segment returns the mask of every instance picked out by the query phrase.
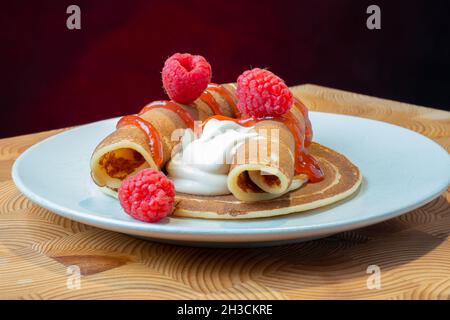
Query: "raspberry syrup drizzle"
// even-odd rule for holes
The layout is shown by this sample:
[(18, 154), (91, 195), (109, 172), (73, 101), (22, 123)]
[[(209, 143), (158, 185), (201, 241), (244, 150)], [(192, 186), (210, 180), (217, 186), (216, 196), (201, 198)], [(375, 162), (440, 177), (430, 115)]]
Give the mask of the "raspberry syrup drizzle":
[(281, 117), (273, 119), (283, 122), (288, 128), (291, 132), (294, 138), (295, 142), (295, 169), (296, 173), (301, 174), (301, 173), (306, 174), (311, 182), (318, 182), (324, 179), (324, 174), (317, 161), (307, 152), (306, 147), (310, 145), (311, 141), (310, 139), (308, 143), (307, 136), (309, 118), (304, 117), (305, 121), (305, 130), (303, 131), (298, 121), (292, 113), (293, 112), (289, 111)]
[(307, 107), (298, 99), (294, 96), (293, 108), (295, 108), (302, 114), (305, 121), (305, 147), (307, 147), (311, 144), (312, 140), (312, 126), (309, 118), (308, 111)]
[(234, 100), (227, 89), (223, 86), (219, 84), (214, 83), (210, 83), (209, 85), (208, 83), (208, 90), (216, 92), (224, 98), (227, 102), (229, 106), (233, 109), (233, 113), (236, 118), (238, 118), (242, 115), (238, 109)]
[(139, 117), (148, 111), (153, 109), (162, 108), (170, 110), (177, 114), (182, 120), (188, 128), (194, 129), (194, 120), (190, 114), (176, 103), (172, 101), (162, 100), (158, 100), (160, 101), (154, 101), (150, 103), (143, 107), (143, 109), (138, 113)]
[[(308, 139), (312, 138), (312, 132), (310, 123), (306, 112), (305, 122), (305, 129), (303, 129), (296, 117), (295, 117), (290, 110), (280, 117), (268, 117), (259, 119), (253, 118), (232, 118), (221, 115), (216, 115), (206, 119), (202, 125), (202, 129), (209, 119), (225, 120), (232, 121), (242, 126), (247, 127), (252, 126), (256, 123), (262, 120), (268, 120), (279, 121), (285, 124), (293, 135), (295, 143), (295, 172), (298, 174), (306, 174), (311, 182), (318, 182), (324, 179), (324, 174), (319, 164), (307, 151), (305, 147), (310, 145), (311, 140), (307, 140), (308, 133), (309, 135)], [(301, 115), (305, 115), (303, 111)]]
[(216, 101), (213, 95), (208, 90), (204, 90), (199, 99), (208, 105), (208, 106), (214, 114), (215, 115), (223, 115), (223, 114), (218, 103)]
[(161, 166), (163, 159), (163, 151), (161, 142), (159, 134), (155, 127), (150, 123), (138, 116), (134, 115), (128, 115), (121, 118), (117, 123), (116, 128), (122, 127), (126, 125), (132, 125), (138, 128), (143, 131), (150, 145), (151, 152), (154, 159), (154, 161), (157, 166)]

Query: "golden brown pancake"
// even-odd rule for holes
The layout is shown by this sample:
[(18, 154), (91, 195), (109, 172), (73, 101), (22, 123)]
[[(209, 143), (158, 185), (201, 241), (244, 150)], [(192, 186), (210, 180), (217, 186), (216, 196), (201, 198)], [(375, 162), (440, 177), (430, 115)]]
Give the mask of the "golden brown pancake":
[[(344, 156), (333, 150), (317, 143), (311, 143), (310, 153), (318, 160), (325, 175), (325, 179), (316, 183), (306, 183), (300, 188), (275, 199), (249, 203), (239, 201), (233, 195), (217, 196), (199, 196), (179, 193), (176, 197), (177, 204), (173, 215), (179, 217), (203, 218), (208, 219), (248, 219), (270, 217), (309, 210), (325, 206), (344, 199), (356, 192), (362, 181), (362, 177), (359, 169)], [(251, 183), (248, 187), (257, 193), (258, 187)]]

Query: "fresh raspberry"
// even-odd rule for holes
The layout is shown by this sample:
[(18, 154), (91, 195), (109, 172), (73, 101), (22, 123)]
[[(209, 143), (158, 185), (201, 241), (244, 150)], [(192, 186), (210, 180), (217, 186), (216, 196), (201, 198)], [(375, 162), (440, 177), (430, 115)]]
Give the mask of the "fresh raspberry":
[(126, 213), (136, 219), (146, 222), (157, 222), (171, 213), (173, 209), (175, 193), (173, 183), (162, 173), (154, 169), (144, 169), (138, 173), (125, 179), (122, 183), (118, 191), (118, 195), (121, 205)]
[(162, 79), (164, 88), (169, 97), (173, 100), (180, 103), (189, 104), (198, 98), (206, 88), (211, 79), (212, 74), (211, 67), (204, 57), (196, 55), (176, 53), (166, 60), (162, 72)]
[(237, 106), (243, 115), (257, 118), (274, 117), (279, 117), (288, 111), (291, 107), (293, 103), (293, 96), (289, 89), (286, 85), (283, 80), (268, 70), (257, 68), (246, 71), (238, 77), (237, 81), (236, 96), (238, 100)]

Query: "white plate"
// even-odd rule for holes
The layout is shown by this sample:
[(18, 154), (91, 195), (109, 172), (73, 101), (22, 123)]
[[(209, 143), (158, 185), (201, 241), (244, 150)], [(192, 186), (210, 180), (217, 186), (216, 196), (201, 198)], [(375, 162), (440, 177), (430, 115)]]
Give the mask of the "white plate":
[(17, 186), (30, 200), (62, 216), (97, 227), (155, 240), (191, 245), (214, 246), (256, 246), (303, 241), (373, 224), (399, 215), (431, 201), (445, 190), (450, 182), (450, 158), (448, 153), (433, 141), (412, 131), (382, 122), (347, 116), (326, 113), (310, 112), (314, 130), (314, 140), (344, 154), (361, 169), (364, 179), (359, 192), (351, 198), (332, 206), (308, 212), (266, 219), (233, 221), (208, 220), (181, 218), (169, 218), (154, 224), (137, 221), (125, 214), (116, 200), (103, 194), (92, 182), (90, 176), (89, 159), (97, 143), (113, 130), (117, 119), (110, 119), (82, 126), (53, 136), (31, 147), (16, 160), (13, 167), (13, 179)]

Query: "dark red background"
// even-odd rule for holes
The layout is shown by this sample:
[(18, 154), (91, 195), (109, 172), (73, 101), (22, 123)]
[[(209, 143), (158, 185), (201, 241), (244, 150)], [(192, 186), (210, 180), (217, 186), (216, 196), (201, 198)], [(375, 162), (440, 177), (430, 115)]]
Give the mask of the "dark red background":
[[(104, 0), (36, 1), (3, 1), (0, 12), (1, 54), (1, 137), (74, 125), (134, 112), (151, 100), (164, 98), (159, 72), (165, 59), (174, 52), (189, 52), (204, 55), (213, 66), (213, 82), (233, 82), (242, 71), (251, 67), (267, 67), (286, 80), (289, 85), (312, 83), (429, 106), (444, 108), (450, 105), (449, 56), (448, 1), (230, 1), (108, 1)], [(373, 3), (382, 6), (382, 30), (371, 31), (366, 28), (366, 7)], [(74, 31), (66, 29), (66, 7), (71, 4), (80, 5), (82, 14), (82, 29)]]

